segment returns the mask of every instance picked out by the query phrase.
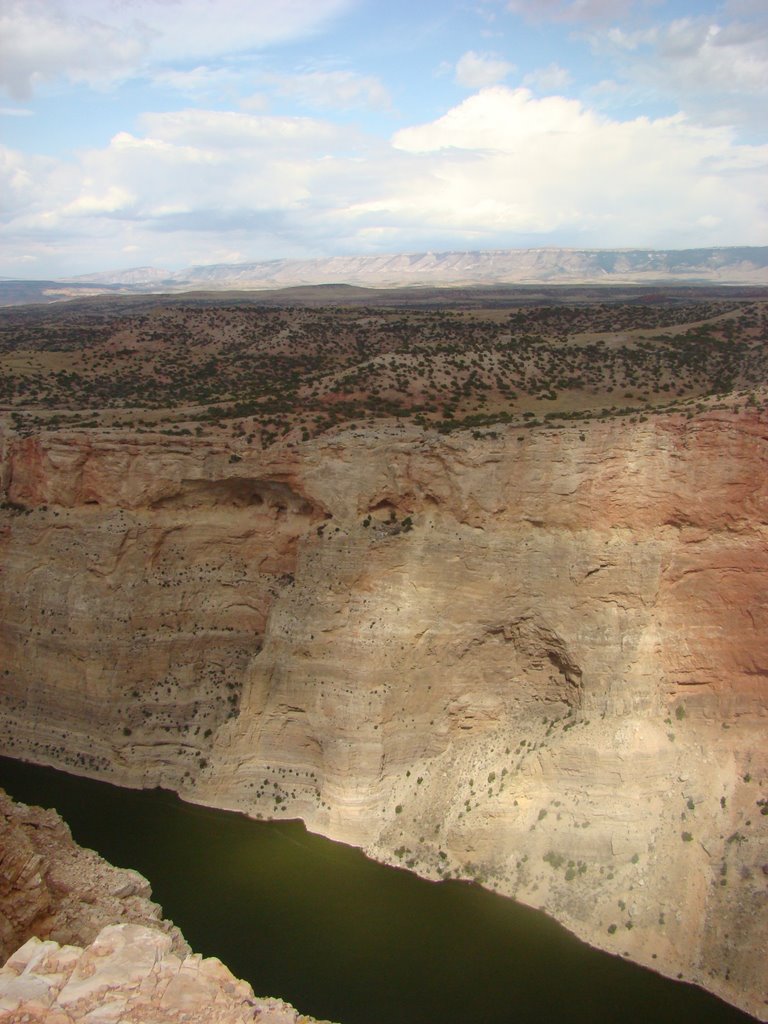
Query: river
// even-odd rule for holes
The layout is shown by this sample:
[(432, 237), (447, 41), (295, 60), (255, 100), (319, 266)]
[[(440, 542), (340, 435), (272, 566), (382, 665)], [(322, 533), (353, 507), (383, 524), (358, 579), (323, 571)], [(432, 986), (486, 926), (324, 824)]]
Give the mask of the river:
[(406, 871), (374, 863), (355, 849), (309, 834), (299, 822), (256, 822), (235, 814), (188, 805), (166, 792), (129, 790), (0, 757), (0, 785), (15, 799), (57, 809), (67, 820), (78, 843), (96, 850), (115, 865), (136, 868), (150, 880), (154, 896), (197, 952), (218, 957), (237, 975), (250, 981), (257, 994), (283, 997), (305, 1013), (346, 1024), (687, 1024), (747, 1024), (753, 1019), (697, 988), (671, 981), (621, 959), (589, 948), (544, 915), (465, 882), (427, 882)]

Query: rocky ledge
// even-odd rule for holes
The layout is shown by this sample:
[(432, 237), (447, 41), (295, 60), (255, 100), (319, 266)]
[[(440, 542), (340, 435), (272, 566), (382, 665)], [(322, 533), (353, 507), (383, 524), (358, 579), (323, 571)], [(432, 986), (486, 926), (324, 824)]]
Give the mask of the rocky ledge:
[(106, 926), (85, 949), (32, 937), (14, 954), (0, 972), (0, 1017), (9, 1024), (45, 1022), (49, 1024), (103, 1024), (150, 1021), (154, 1024), (251, 1024), (302, 1024), (311, 1020), (281, 1001), (256, 999), (249, 984), (235, 978), (217, 958), (203, 958), (198, 954), (180, 955), (172, 951), (172, 938), (153, 928), (132, 924)]

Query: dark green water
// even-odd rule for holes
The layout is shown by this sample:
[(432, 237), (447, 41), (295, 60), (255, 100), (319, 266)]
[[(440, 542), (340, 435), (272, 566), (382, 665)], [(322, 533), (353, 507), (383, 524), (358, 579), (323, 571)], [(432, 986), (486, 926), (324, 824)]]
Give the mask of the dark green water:
[(154, 896), (197, 952), (220, 957), (235, 974), (248, 980), (259, 994), (283, 997), (303, 1012), (347, 1024), (685, 1024), (745, 1024), (752, 1019), (698, 989), (670, 981), (622, 960), (588, 948), (543, 915), (461, 882), (429, 883), (401, 870), (377, 865), (354, 849), (308, 834), (299, 823), (259, 823), (233, 814), (190, 806), (162, 791), (132, 791), (0, 758), (0, 785), (19, 801), (58, 808), (80, 844), (96, 849), (112, 863), (137, 869), (151, 881)]

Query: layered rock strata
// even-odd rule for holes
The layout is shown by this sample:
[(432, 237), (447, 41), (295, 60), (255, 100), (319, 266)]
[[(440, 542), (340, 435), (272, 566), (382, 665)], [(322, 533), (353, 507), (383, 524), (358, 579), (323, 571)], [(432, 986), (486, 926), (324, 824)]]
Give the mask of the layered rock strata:
[(197, 801), (265, 817), (302, 817), (311, 828), (433, 877), (468, 876), (551, 913), (588, 941), (707, 987), (764, 1019), (767, 1014), (768, 755), (765, 751), (768, 597), (766, 544), (768, 424), (761, 414), (712, 412), (637, 422), (605, 421), (554, 431), (509, 428), (480, 437), (356, 431), (266, 451), (146, 435), (57, 435), (5, 440), (4, 475), (8, 503), (0, 544), (4, 578), (0, 650), (5, 668), (0, 706), (4, 752), (134, 786), (163, 785)]

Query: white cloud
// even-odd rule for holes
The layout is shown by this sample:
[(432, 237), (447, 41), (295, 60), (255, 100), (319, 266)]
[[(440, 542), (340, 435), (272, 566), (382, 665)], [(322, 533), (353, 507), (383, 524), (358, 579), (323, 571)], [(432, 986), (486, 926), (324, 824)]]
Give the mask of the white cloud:
[(168, 88), (189, 96), (200, 96), (239, 86), (242, 80), (242, 74), (231, 68), (201, 65), (196, 67), (184, 70), (167, 68), (156, 71), (152, 74), (152, 81), (154, 85)]
[[(391, 106), (391, 96), (379, 77), (359, 73), (348, 69), (304, 69), (289, 73), (263, 70), (257, 65), (235, 61), (212, 66), (204, 65), (185, 69), (163, 68), (153, 71), (151, 77), (154, 85), (172, 89), (199, 102), (211, 96), (224, 97), (236, 102), (244, 110), (256, 111), (263, 110), (269, 105), (269, 95), (289, 98), (310, 109), (346, 111), (354, 109), (389, 110)], [(255, 85), (262, 91), (251, 92)]]
[(268, 117), (242, 113), (187, 110), (174, 113), (145, 115), (142, 120), (143, 134), (120, 133), (105, 150), (92, 151), (83, 160), (90, 180), (101, 184), (107, 196), (135, 196), (133, 202), (113, 212), (162, 232), (197, 230), (203, 234), (236, 232), (258, 224), (265, 213), (278, 219), (309, 202), (318, 167), (342, 142), (339, 128), (313, 119)]
[(96, 19), (78, 15), (67, 10), (64, 4), (45, 3), (40, 0), (7, 0), (0, 14), (0, 84), (12, 97), (25, 100), (42, 81), (64, 75), (73, 81), (101, 85), (114, 79), (137, 65), (146, 49), (147, 41), (145, 33), (138, 29), (128, 36), (123, 35), (117, 27), (107, 25)]
[(381, 110), (390, 108), (391, 99), (387, 90), (378, 78), (344, 70), (311, 71), (289, 75), (278, 75), (262, 76), (279, 94), (297, 99), (305, 106), (316, 109), (329, 109), (346, 110), (362, 107)]
[(477, 89), (496, 84), (504, 80), (514, 69), (514, 65), (492, 54), (480, 54), (471, 50), (463, 54), (456, 63), (455, 72), (456, 81), (465, 88)]
[(664, 32), (658, 34), (656, 52), (661, 61), (658, 75), (681, 90), (731, 94), (741, 93), (768, 97), (768, 29), (757, 33), (754, 26), (732, 24), (727, 26), (687, 20), (673, 22)]
[(597, 49), (625, 59), (636, 57), (637, 63), (630, 66), (632, 75), (678, 91), (768, 94), (768, 29), (760, 30), (755, 26), (742, 24), (721, 25), (706, 19), (685, 18), (638, 32), (626, 32), (619, 28), (611, 28), (604, 37), (592, 36)]
[(664, 97), (700, 120), (715, 124), (752, 124), (765, 129), (765, 103), (768, 99), (768, 23), (723, 23), (701, 17), (680, 19), (639, 31), (629, 32), (616, 27), (604, 32), (595, 32), (590, 37), (595, 53), (614, 60), (616, 78), (637, 95)]
[(62, 209), (63, 216), (83, 216), (107, 214), (112, 214), (128, 209), (135, 201), (135, 195), (123, 188), (112, 185), (99, 190), (98, 193), (88, 190), (86, 181), (86, 190), (78, 197), (65, 205)]
[(637, 0), (508, 0), (507, 9), (511, 12), (522, 16), (531, 21), (537, 22), (549, 20), (567, 22), (602, 22), (615, 21), (626, 16), (635, 4)]
[(552, 137), (568, 134), (583, 136), (598, 123), (594, 114), (582, 108), (578, 101), (555, 96), (535, 101), (529, 90), (495, 86), (469, 98), (434, 122), (398, 131), (394, 138), (395, 148), (415, 152), (429, 152), (451, 148), (482, 152), (495, 151), (513, 152), (521, 142), (541, 136)]
[(61, 77), (95, 86), (103, 86), (137, 73), (149, 65), (181, 59), (207, 58), (257, 49), (311, 34), (331, 18), (349, 8), (353, 0), (281, 0), (277, 5), (271, 0), (228, 0), (225, 6), (218, 0), (124, 0), (120, 3), (108, 3), (103, 0), (5, 0), (0, 19), (0, 85), (16, 98), (27, 98), (39, 83)]
[(248, 112), (262, 112), (268, 109), (269, 105), (269, 98), (263, 93), (251, 93), (239, 99), (238, 104), (241, 109)]
[[(151, 49), (154, 59), (171, 60), (220, 55), (262, 48), (306, 36), (317, 31), (330, 19), (351, 8), (353, 0), (259, 0), (174, 0), (129, 0), (114, 10), (124, 31), (137, 24), (144, 26), (152, 33)], [(103, 11), (103, 0), (85, 0), (85, 4)], [(81, 0), (65, 0), (76, 9), (80, 8)]]
[(318, 119), (195, 109), (143, 116), (139, 131), (118, 133), (107, 146), (81, 153), (70, 162), (28, 157), (0, 148), (0, 180), (6, 273), (21, 256), (48, 259), (45, 273), (84, 272), (117, 265), (121, 253), (132, 252), (135, 262), (174, 266), (213, 261), (215, 252), (239, 252), (245, 259), (437, 246), (477, 248), (542, 243), (592, 246), (762, 244), (768, 230), (768, 147), (738, 145), (729, 129), (697, 125), (683, 117), (615, 120), (559, 95), (538, 99), (528, 90), (494, 86), (477, 92), (436, 120), (399, 131), (388, 144)]
[(49, 159), (38, 157), (29, 157), (7, 147), (0, 145), (0, 218), (8, 222), (28, 214), (39, 202), (40, 197), (39, 190), (42, 183), (47, 181), (57, 166), (56, 162)]
[(0, 150), (0, 193), (7, 198), (6, 222), (7, 230), (30, 234), (89, 231), (96, 224), (111, 220), (113, 232), (120, 233), (119, 220), (167, 229), (183, 214), (198, 222), (203, 233), (222, 226), (225, 232), (231, 229), (233, 216), (242, 215), (245, 219), (255, 211), (286, 211), (306, 201), (315, 169), (334, 148), (349, 148), (351, 136), (324, 122), (299, 118), (272, 118), (241, 113), (187, 110), (174, 113), (144, 115), (142, 135), (119, 132), (106, 147), (81, 153), (76, 164), (29, 158), (8, 149)]
[(570, 73), (559, 65), (554, 62), (545, 67), (537, 69), (525, 75), (522, 83), (540, 93), (546, 93), (550, 94), (560, 92), (567, 88), (572, 80)]
[(706, 218), (718, 219), (722, 239), (762, 241), (768, 227), (768, 212), (761, 198), (768, 192), (768, 147), (738, 146), (726, 129), (696, 127), (681, 116), (656, 120), (611, 121), (562, 96), (535, 100), (527, 90), (497, 87), (478, 93), (434, 122), (400, 131), (394, 138), (395, 147), (420, 158), (430, 177), (419, 187), (377, 201), (377, 208), (490, 233), (559, 231), (598, 245), (675, 244), (674, 240), (706, 242)]

